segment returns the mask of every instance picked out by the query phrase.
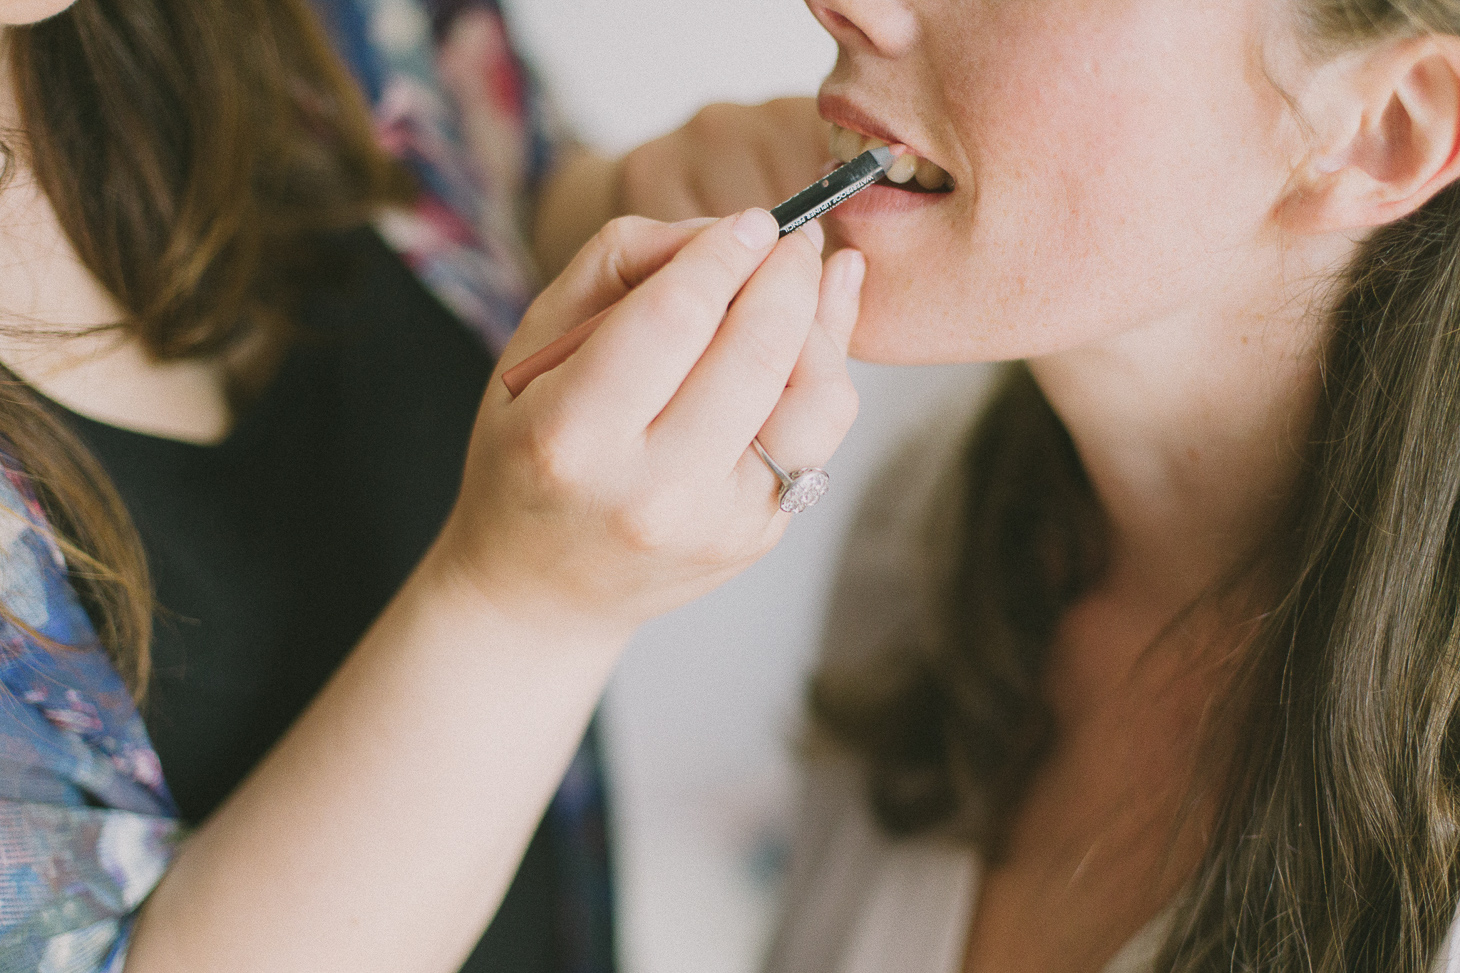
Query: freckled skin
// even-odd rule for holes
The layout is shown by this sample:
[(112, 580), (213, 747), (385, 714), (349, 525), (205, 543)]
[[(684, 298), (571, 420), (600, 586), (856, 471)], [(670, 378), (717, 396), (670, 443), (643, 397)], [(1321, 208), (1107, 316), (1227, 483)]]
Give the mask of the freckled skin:
[(1302, 147), (1288, 104), (1269, 78), (1291, 76), (1296, 50), (1276, 0), (1175, 5), (1157, 0), (1012, 0), (999, 3), (935, 0), (809, 0), (811, 9), (839, 42), (839, 58), (822, 94), (851, 101), (952, 175), (959, 190), (936, 205), (896, 214), (832, 213), (833, 237), (866, 253), (869, 269), (853, 351), (861, 358), (893, 363), (993, 360), (1049, 354), (1132, 331), (1170, 325), (1224, 327), (1262, 313), (1280, 286), (1280, 245), (1268, 225)]

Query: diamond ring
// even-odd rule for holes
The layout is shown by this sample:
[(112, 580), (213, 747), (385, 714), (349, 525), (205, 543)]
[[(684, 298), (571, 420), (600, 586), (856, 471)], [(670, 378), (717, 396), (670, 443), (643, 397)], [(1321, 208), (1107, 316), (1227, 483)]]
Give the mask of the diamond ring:
[(799, 513), (813, 505), (829, 490), (829, 474), (822, 468), (804, 468), (789, 474), (771, 458), (757, 438), (752, 438), (752, 445), (760, 457), (781, 483), (778, 498), (779, 509), (788, 513)]

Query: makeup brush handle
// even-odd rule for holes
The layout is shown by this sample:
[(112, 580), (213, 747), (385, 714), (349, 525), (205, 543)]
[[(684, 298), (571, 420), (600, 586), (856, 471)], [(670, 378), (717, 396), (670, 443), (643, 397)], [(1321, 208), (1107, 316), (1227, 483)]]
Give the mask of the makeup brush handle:
[(610, 308), (600, 312), (539, 350), (502, 374), (502, 380), (514, 399), (534, 380), (562, 364), (593, 334), (609, 312)]

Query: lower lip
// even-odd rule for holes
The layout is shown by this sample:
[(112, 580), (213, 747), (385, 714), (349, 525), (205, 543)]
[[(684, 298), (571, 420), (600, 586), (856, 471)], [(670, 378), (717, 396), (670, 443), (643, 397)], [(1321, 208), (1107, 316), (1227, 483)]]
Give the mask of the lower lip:
[(914, 192), (879, 183), (854, 196), (834, 209), (829, 215), (842, 219), (872, 219), (909, 213), (935, 206), (949, 199), (954, 193), (932, 193)]

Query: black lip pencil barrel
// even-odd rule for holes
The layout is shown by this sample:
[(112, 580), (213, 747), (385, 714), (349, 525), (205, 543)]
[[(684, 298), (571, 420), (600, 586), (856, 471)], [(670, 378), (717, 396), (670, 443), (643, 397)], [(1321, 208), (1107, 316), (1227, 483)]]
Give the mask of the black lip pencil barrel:
[(884, 146), (866, 151), (769, 211), (779, 224), (781, 237), (791, 233), (807, 222), (820, 216), (847, 199), (872, 185), (881, 177), (896, 158), (892, 148)]

